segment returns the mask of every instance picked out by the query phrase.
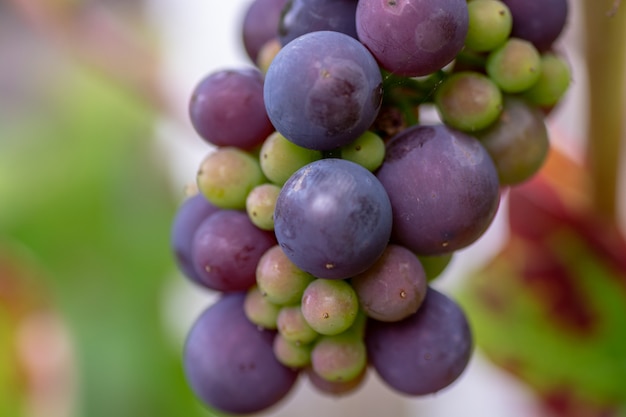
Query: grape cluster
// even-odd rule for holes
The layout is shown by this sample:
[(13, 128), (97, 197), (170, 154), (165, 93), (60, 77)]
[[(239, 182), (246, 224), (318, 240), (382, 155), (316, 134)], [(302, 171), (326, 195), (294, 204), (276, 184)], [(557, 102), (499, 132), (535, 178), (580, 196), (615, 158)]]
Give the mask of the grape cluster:
[[(207, 405), (236, 415), (257, 412), (275, 404), (289, 392), (300, 375), (305, 375), (318, 390), (335, 396), (354, 391), (372, 368), (391, 388), (408, 395), (427, 395), (447, 387), (462, 374), (472, 354), (472, 335), (465, 314), (453, 300), (429, 285), (447, 266), (455, 252), (472, 244), (488, 229), (498, 209), (502, 187), (523, 183), (540, 169), (550, 144), (544, 119), (565, 93), (571, 78), (567, 62), (552, 46), (566, 23), (566, 0), (253, 0), (242, 23), (243, 44), (255, 67), (220, 70), (199, 81), (189, 103), (190, 120), (199, 135), (213, 147), (197, 170), (197, 192), (181, 205), (172, 224), (172, 247), (181, 271), (196, 284), (224, 294), (194, 322), (184, 351), (184, 367), (191, 388)], [(420, 111), (428, 106), (435, 108), (441, 121), (420, 124)]]

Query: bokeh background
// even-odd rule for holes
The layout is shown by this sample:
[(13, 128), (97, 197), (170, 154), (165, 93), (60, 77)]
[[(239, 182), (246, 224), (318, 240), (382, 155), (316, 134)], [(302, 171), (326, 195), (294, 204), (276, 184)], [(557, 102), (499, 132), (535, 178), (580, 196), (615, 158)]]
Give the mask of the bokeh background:
[[(187, 282), (176, 270), (169, 248), (170, 223), (200, 162), (210, 149), (192, 130), (185, 111), (192, 88), (204, 75), (221, 68), (250, 65), (241, 43), (240, 25), (249, 0), (178, 2), (170, 0), (6, 0), (0, 3), (0, 417), (155, 417), (215, 415), (196, 400), (185, 384), (181, 364), (182, 344), (193, 319), (213, 300), (214, 295)], [(372, 374), (358, 393), (340, 399), (321, 396), (303, 380), (290, 397), (265, 416), (424, 416), (541, 417), (555, 415), (545, 409), (540, 390), (511, 371), (495, 365), (479, 347), (464, 376), (446, 391), (428, 398), (412, 399), (392, 393)], [(571, 17), (558, 45), (573, 66), (573, 84), (562, 104), (553, 111), (548, 121), (554, 146), (575, 161), (585, 160), (589, 106), (581, 1), (571, 1)], [(474, 271), (484, 267), (509, 239), (505, 203), (493, 227), (478, 243), (458, 254), (448, 270), (434, 285), (454, 295)], [(618, 334), (607, 358), (615, 364), (615, 385), (626, 380), (625, 325), (610, 330)], [(565, 411), (557, 415), (577, 417), (614, 416), (626, 401), (622, 390), (611, 391), (613, 403), (584, 412)], [(617, 308), (610, 312), (617, 323), (626, 323), (626, 312)], [(618, 208), (614, 228), (624, 230), (624, 210)], [(615, 80), (615, 95), (625, 95), (623, 80)], [(541, 345), (541, 336), (528, 340), (528, 350)], [(596, 6), (611, 11), (613, 1), (600, 2)], [(602, 350), (584, 360), (604, 357)], [(616, 279), (626, 281), (626, 272), (620, 271)], [(624, 108), (617, 108), (618, 117), (625, 116)], [(626, 259), (626, 251), (615, 256)]]

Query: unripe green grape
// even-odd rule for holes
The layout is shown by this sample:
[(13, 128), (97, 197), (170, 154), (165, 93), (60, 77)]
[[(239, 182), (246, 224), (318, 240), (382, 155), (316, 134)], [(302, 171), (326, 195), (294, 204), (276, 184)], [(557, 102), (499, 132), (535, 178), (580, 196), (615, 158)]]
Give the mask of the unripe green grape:
[(500, 87), (503, 92), (510, 93), (519, 93), (528, 89), (538, 81), (541, 71), (541, 59), (540, 54), (534, 46), (528, 41), (516, 38), (510, 38), (506, 43), (491, 52), (487, 58), (486, 65), (486, 71), (490, 78)]
[(260, 290), (268, 300), (276, 304), (283, 305), (291, 305), (300, 303), (304, 290), (315, 278), (310, 274), (302, 270), (292, 263), (286, 255), (280, 246), (276, 245), (265, 252), (257, 264), (256, 275), (256, 283)]
[(468, 13), (469, 17), (468, 30), (465, 40), (465, 45), (470, 49), (479, 52), (483, 52), (490, 51), (501, 45), (508, 39), (512, 29), (513, 20), (508, 6), (502, 2), (497, 0), (475, 0), (468, 3)]
[(262, 171), (269, 180), (281, 187), (293, 173), (304, 166), (321, 158), (321, 153), (318, 151), (304, 148), (294, 144), (288, 140), (278, 132), (275, 132), (266, 139), (261, 148), (260, 155), (260, 164)]
[(254, 225), (264, 230), (273, 230), (274, 226), (274, 220), (273, 218), (276, 201), (281, 188), (273, 184), (266, 183), (255, 187), (251, 190), (246, 199), (246, 210), (251, 221)]
[(435, 279), (440, 276), (447, 267), (451, 261), (453, 257), (453, 253), (446, 253), (448, 254), (428, 256), (424, 255), (417, 255), (420, 261), (425, 272), (427, 280), (430, 283)]
[(571, 71), (567, 62), (561, 57), (552, 53), (547, 53), (541, 56), (541, 72), (538, 81), (531, 87), (523, 93), (523, 97), (529, 102), (537, 106), (546, 107), (551, 107), (558, 103), (569, 87), (571, 80)]
[(274, 337), (273, 348), (274, 353), (278, 361), (284, 365), (293, 368), (303, 368), (307, 366), (311, 363), (311, 357), (312, 345), (304, 344), (297, 344), (286, 339), (279, 333)]
[(266, 180), (260, 167), (258, 160), (245, 151), (232, 147), (223, 147), (216, 150), (205, 157), (200, 166), (197, 175), (197, 183), (199, 191), (205, 196), (207, 200), (219, 208), (240, 210), (245, 209), (246, 201), (249, 192), (255, 187), (265, 182)]
[(492, 124), (498, 117), (502, 108), (502, 93), (496, 84), (483, 74), (468, 71), (453, 74), (445, 80), (435, 92), (435, 102), (438, 111), (444, 123), (453, 128), (464, 131), (471, 132), (483, 129)]
[(320, 279), (316, 279), (309, 284), (303, 293), (301, 306), (304, 317), (308, 324), (317, 332), (324, 335), (335, 335), (343, 332), (352, 326), (357, 316), (359, 309), (359, 302), (356, 293), (350, 284), (342, 280)]
[(269, 66), (282, 47), (282, 46), (279, 40), (275, 38), (265, 43), (261, 48), (257, 56), (256, 64), (259, 69), (263, 74), (267, 73)]
[(366, 347), (363, 339), (349, 333), (341, 334), (330, 336), (322, 336), (315, 344), (311, 353), (311, 363), (313, 371), (321, 377), (329, 381), (350, 381), (358, 377), (362, 374), (367, 365), (367, 360)]
[(341, 157), (344, 159), (349, 160), (358, 164), (373, 172), (380, 167), (383, 162), (385, 155), (385, 144), (381, 137), (375, 133), (370, 131), (366, 131), (353, 142), (349, 145), (342, 147), (341, 152)]
[(277, 319), (280, 311), (280, 307), (272, 303), (265, 297), (262, 294), (256, 286), (255, 286), (247, 291), (244, 303), (244, 311), (247, 318), (253, 323), (264, 328), (273, 330), (277, 328)]
[(300, 344), (308, 344), (314, 341), (319, 335), (307, 322), (303, 315), (300, 305), (296, 305), (292, 306), (285, 306), (281, 308), (277, 318), (277, 330), (285, 339), (293, 343)]

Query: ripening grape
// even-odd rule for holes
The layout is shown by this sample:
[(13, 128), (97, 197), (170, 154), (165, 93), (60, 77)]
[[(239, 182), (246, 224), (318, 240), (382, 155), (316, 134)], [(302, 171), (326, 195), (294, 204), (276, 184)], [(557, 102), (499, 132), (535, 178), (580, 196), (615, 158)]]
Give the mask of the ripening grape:
[(539, 79), (541, 71), (541, 58), (539, 53), (535, 47), (530, 42), (516, 38), (510, 38), (506, 43), (491, 52), (487, 58), (486, 67), (486, 72), (493, 81), (503, 92), (512, 93), (518, 93), (528, 89), (534, 85)]
[(374, 132), (367, 130), (353, 142), (341, 148), (341, 158), (357, 163), (372, 172), (379, 168), (383, 162), (385, 153), (385, 144), (382, 138)]
[(341, 280), (336, 280), (316, 279), (309, 284), (303, 293), (301, 307), (303, 315), (308, 324), (317, 332), (323, 335), (336, 335), (343, 332), (351, 327), (357, 317), (359, 309), (359, 303), (357, 295), (351, 285), (345, 281)]
[(260, 145), (263, 141), (274, 129), (266, 113), (263, 98), (263, 76), (259, 70), (254, 68), (234, 69), (217, 71), (207, 76), (195, 87), (189, 105), (190, 119), (194, 128), (203, 139), (216, 146), (232, 146), (248, 150)]
[(320, 150), (331, 150), (350, 143), (368, 129), (375, 119), (380, 107), (382, 95), (382, 78), (378, 65), (368, 50), (357, 40), (340, 32), (318, 31), (305, 34), (290, 42), (282, 48), (270, 65), (265, 78), (264, 91), (265, 106), (270, 119), (277, 130), (293, 143), (306, 148)]
[(318, 375), (311, 367), (306, 367), (306, 374), (312, 386), (320, 392), (334, 397), (343, 396), (355, 392), (358, 388), (362, 386), (368, 374), (367, 371), (367, 367), (364, 367), (362, 372), (357, 376), (347, 381), (344, 380), (330, 381)]
[(273, 343), (275, 332), (260, 329), (246, 318), (243, 308), (245, 293), (231, 293), (223, 296), (199, 316), (188, 335), (184, 350), (184, 369), (186, 378), (195, 395), (207, 405), (228, 413), (243, 414), (259, 412), (277, 403), (288, 394), (296, 382), (299, 373), (279, 363), (273, 352)]
[(417, 313), (399, 322), (382, 322), (374, 320), (369, 321), (366, 336), (366, 344), (370, 362), (382, 379), (392, 388), (402, 393), (412, 395), (425, 395), (434, 393), (448, 386), (458, 378), (467, 366), (471, 355), (473, 345), (471, 332), (465, 314), (453, 300), (430, 287), (424, 301)]
[(273, 330), (277, 328), (277, 318), (281, 307), (272, 303), (265, 297), (263, 295), (256, 285), (254, 286), (247, 291), (244, 303), (244, 311), (248, 319), (253, 323), (264, 328)]
[(261, 184), (252, 189), (249, 193), (246, 199), (246, 211), (253, 224), (263, 230), (273, 230), (274, 226), (273, 216), (276, 202), (281, 188), (273, 184)]
[(395, 74), (407, 76), (422, 76), (435, 72), (450, 63), (463, 48), (468, 26), (468, 13), (466, 0), (360, 0), (357, 7), (356, 22), (358, 38), (372, 53), (383, 68)]
[(467, 35), (465, 39), (465, 44), (469, 49), (480, 52), (490, 51), (501, 45), (508, 39), (512, 29), (512, 18), (511, 13), (506, 4), (499, 0), (474, 0), (468, 3), (469, 22)]
[(257, 160), (250, 154), (235, 147), (223, 147), (208, 154), (201, 163), (197, 175), (197, 184), (200, 191), (213, 205), (224, 209), (245, 209), (247, 196), (253, 188), (265, 182), (265, 178)]
[(386, 192), (379, 180), (369, 171), (356, 163), (339, 159), (321, 159), (300, 169), (285, 183), (277, 200), (275, 212), (275, 233), (278, 241), (288, 258), (301, 269), (321, 278), (344, 279), (364, 271), (382, 254), (388, 242), (392, 225), (391, 206)]
[(499, 205), (499, 185), (497, 172), (491, 157), (477, 139), (442, 125), (416, 126), (407, 129), (388, 142), (385, 162), (377, 172), (377, 176), (386, 190), (391, 202), (393, 213), (393, 225), (392, 240), (419, 255), (441, 255), (467, 246), (477, 240), (491, 224)]
[(322, 336), (316, 342), (311, 352), (311, 363), (313, 371), (322, 378), (331, 381), (350, 381), (360, 376), (363, 372), (367, 365), (367, 355), (365, 343), (363, 339), (348, 333), (329, 336)]
[(531, 87), (523, 93), (523, 97), (530, 103), (537, 106), (546, 107), (550, 107), (556, 105), (561, 99), (567, 90), (571, 82), (571, 71), (567, 62), (561, 57), (553, 53), (546, 53), (541, 56), (541, 72), (538, 81)]
[(276, 357), (280, 363), (291, 368), (303, 368), (309, 365), (311, 361), (311, 357), (312, 345), (296, 343), (288, 340), (279, 334), (274, 338), (273, 350)]
[(281, 308), (277, 318), (277, 328), (279, 333), (287, 340), (297, 344), (308, 344), (314, 341), (319, 335), (307, 322), (302, 312), (300, 304), (292, 306), (285, 306)]
[(314, 278), (312, 275), (302, 270), (292, 263), (280, 246), (276, 245), (267, 250), (260, 259), (256, 268), (256, 282), (264, 296), (273, 303), (281, 305), (288, 305), (299, 304), (304, 290)]
[(274, 132), (265, 140), (261, 148), (259, 157), (261, 169), (267, 178), (274, 183), (281, 186), (299, 169), (311, 162), (321, 159), (322, 155), (319, 151), (304, 148), (291, 142), (278, 132)]

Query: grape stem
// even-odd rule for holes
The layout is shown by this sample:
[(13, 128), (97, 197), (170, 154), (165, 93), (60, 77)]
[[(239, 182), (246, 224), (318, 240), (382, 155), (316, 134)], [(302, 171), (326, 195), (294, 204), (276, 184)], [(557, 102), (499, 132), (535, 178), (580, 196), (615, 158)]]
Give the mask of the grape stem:
[(626, 56), (623, 42), (626, 37), (626, 8), (614, 5), (608, 17), (606, 9), (596, 2), (583, 1), (583, 11), (586, 34), (586, 66), (589, 84), (588, 123), (586, 155), (589, 163), (592, 188), (593, 205), (596, 213), (609, 221), (618, 222), (618, 179), (620, 171), (620, 150), (624, 132), (623, 117), (626, 112), (625, 78), (626, 68)]

